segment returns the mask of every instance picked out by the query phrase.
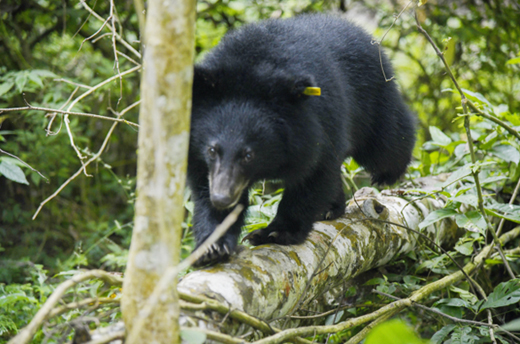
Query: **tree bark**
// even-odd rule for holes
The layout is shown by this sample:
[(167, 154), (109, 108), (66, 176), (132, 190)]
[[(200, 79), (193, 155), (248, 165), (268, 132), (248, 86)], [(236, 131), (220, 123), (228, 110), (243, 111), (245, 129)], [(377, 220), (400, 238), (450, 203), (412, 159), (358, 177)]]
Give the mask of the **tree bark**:
[[(344, 283), (368, 270), (382, 266), (394, 259), (415, 249), (417, 243), (426, 239), (413, 231), (418, 231), (418, 225), (429, 212), (443, 207), (443, 202), (429, 197), (410, 202), (400, 196), (401, 192), (392, 190), (377, 195), (373, 189), (363, 188), (357, 192), (348, 205), (344, 216), (338, 220), (316, 223), (305, 244), (292, 246), (266, 245), (250, 249), (245, 247), (227, 263), (192, 272), (184, 277), (178, 286), (180, 292), (214, 298), (233, 309), (243, 310), (250, 315), (267, 321), (290, 315), (302, 307), (307, 310), (322, 311), (344, 292)], [(460, 231), (450, 217), (420, 231), (431, 241), (440, 244), (455, 239)], [(181, 324), (194, 325), (235, 335), (248, 331), (247, 327), (234, 322), (218, 327), (213, 322), (201, 320), (205, 316), (200, 313), (194, 317), (182, 316)], [(286, 327), (285, 318), (282, 323), (273, 322), (273, 326)]]
[(187, 163), (193, 70), (194, 44), (195, 2), (188, 0), (148, 0), (147, 19), (144, 34), (144, 59), (141, 86), (141, 97), (137, 183), (137, 198), (135, 208), (135, 222), (124, 283), (124, 292), (122, 300), (123, 317), (129, 334), (137, 321), (141, 322), (140, 331), (128, 339), (126, 343), (179, 343), (179, 327), (178, 323), (179, 309), (175, 282), (161, 296), (160, 303), (149, 317), (141, 319), (139, 313), (161, 276), (167, 268), (177, 265), (180, 255), (181, 225), (184, 214), (183, 200)]

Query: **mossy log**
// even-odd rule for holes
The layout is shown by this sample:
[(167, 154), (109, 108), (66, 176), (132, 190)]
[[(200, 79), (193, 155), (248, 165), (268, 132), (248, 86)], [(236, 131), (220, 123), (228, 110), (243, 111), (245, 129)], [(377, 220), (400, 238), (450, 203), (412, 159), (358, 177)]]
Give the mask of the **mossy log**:
[[(241, 310), (253, 316), (267, 321), (293, 314), (302, 306), (307, 310), (321, 311), (334, 302), (336, 295), (344, 291), (341, 287), (348, 281), (366, 271), (383, 266), (394, 259), (415, 249), (418, 243), (433, 241), (440, 244), (455, 240), (459, 232), (453, 220), (448, 218), (429, 227), (419, 230), (418, 225), (429, 212), (444, 207), (443, 201), (428, 197), (410, 201), (401, 196), (403, 192), (392, 190), (378, 194), (372, 188), (362, 188), (348, 203), (345, 215), (334, 221), (317, 222), (306, 243), (291, 246), (265, 245), (252, 248), (244, 247), (226, 263), (195, 271), (187, 275), (179, 282), (178, 289), (181, 293), (210, 297), (228, 305), (232, 309)], [(217, 314), (208, 314), (202, 311), (181, 317), (181, 324), (218, 330), (213, 320)], [(218, 331), (236, 335), (246, 331), (247, 327), (235, 322), (226, 322), (231, 325), (219, 324)], [(288, 325), (285, 321), (274, 325), (282, 328)]]

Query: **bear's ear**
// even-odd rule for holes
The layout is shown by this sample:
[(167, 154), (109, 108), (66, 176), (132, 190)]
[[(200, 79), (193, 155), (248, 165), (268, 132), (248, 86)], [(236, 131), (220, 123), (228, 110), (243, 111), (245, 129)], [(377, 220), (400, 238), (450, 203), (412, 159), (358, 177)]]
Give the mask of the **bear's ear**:
[(313, 76), (304, 74), (300, 75), (285, 75), (283, 79), (279, 84), (283, 88), (278, 91), (283, 93), (287, 96), (294, 101), (303, 100), (307, 99), (311, 96), (317, 96), (321, 95), (321, 91), (316, 82)]
[(294, 78), (292, 87), (290, 91), (293, 95), (297, 96), (304, 95), (310, 95), (306, 93), (309, 88), (317, 88), (316, 81), (315, 83), (314, 77), (313, 77), (309, 75), (302, 75), (294, 77)]
[(193, 92), (193, 96), (199, 96), (203, 97), (209, 95), (210, 93), (214, 93), (217, 88), (217, 81), (218, 79), (211, 70), (205, 68), (200, 66), (194, 66)]

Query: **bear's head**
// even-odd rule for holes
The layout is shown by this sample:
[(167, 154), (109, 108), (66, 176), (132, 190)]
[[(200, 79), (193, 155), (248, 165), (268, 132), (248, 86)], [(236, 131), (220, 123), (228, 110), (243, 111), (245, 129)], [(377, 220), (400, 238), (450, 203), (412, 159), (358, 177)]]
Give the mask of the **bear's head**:
[(261, 66), (253, 70), (229, 72), (222, 70), (208, 70), (200, 67), (195, 69), (193, 92), (192, 128), (191, 133), (190, 154), (199, 161), (204, 161), (207, 168), (210, 196), (213, 206), (218, 209), (226, 209), (236, 205), (243, 193), (253, 182), (264, 179), (280, 179), (282, 171), (288, 170), (287, 165), (291, 159), (293, 137), (298, 134), (294, 125), (286, 125), (293, 120), (305, 121), (304, 117), (298, 117), (308, 96), (303, 94), (306, 87), (314, 86), (314, 78), (304, 75), (294, 75), (280, 72), (270, 67)]

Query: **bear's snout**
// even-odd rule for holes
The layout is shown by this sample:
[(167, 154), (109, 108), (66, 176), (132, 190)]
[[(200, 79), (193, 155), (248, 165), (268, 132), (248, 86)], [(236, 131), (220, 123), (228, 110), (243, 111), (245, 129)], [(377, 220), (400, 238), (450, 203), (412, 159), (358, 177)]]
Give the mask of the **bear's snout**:
[(215, 208), (220, 209), (226, 209), (230, 207), (234, 203), (234, 199), (228, 194), (211, 194), (210, 198), (212, 203)]

